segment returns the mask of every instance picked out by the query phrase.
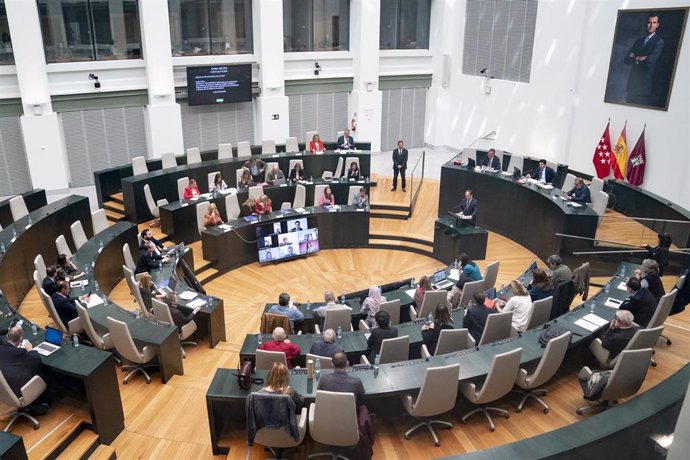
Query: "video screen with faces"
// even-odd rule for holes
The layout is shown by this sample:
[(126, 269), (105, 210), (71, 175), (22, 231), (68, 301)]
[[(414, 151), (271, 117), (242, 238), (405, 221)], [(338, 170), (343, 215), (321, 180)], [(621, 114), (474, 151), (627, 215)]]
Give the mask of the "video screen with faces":
[(267, 263), (290, 259), (314, 253), (319, 251), (319, 244), (318, 231), (314, 217), (303, 217), (257, 226), (256, 231), (256, 238), (258, 250), (259, 263)]

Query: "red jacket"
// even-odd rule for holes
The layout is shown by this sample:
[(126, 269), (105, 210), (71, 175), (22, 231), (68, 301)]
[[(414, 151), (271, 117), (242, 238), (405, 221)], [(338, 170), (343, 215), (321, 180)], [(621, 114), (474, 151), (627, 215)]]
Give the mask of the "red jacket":
[(313, 152), (320, 151), (325, 151), (324, 145), (322, 141), (318, 141), (315, 143), (312, 139), (309, 144), (309, 151), (313, 153)]
[(260, 349), (267, 351), (277, 351), (285, 353), (288, 368), (292, 368), (292, 360), (300, 355), (301, 351), (300, 347), (292, 343), (280, 342), (274, 341), (270, 341), (261, 345)]
[(185, 200), (188, 200), (196, 196), (200, 195), (199, 191), (198, 186), (195, 185), (194, 187), (190, 186), (187, 186), (184, 191), (184, 195), (183, 195)]

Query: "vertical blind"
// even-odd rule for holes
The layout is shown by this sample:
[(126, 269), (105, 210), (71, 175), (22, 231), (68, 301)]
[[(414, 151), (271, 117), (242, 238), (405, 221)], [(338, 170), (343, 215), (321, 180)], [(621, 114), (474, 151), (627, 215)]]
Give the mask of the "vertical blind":
[(347, 116), (348, 92), (329, 92), (327, 93), (289, 95), (289, 114), (290, 124), (289, 131), (291, 137), (297, 137), (299, 142), (305, 142), (306, 131), (316, 131), (323, 141), (335, 141), (337, 132), (342, 131), (349, 126)]
[(382, 151), (391, 150), (397, 145), (397, 140), (403, 140), (408, 148), (424, 147), (424, 134), (427, 88), (419, 87), (417, 88), (406, 88), (382, 90), (382, 114), (381, 145)]
[(219, 143), (232, 143), (234, 147), (239, 141), (247, 141), (254, 144), (254, 106), (253, 102), (192, 106), (182, 103), (181, 108), (184, 143), (185, 148), (199, 147), (201, 151), (217, 149)]
[(0, 196), (5, 196), (19, 194), (32, 189), (32, 187), (20, 128), (19, 117), (14, 116), (12, 117), (0, 117)]

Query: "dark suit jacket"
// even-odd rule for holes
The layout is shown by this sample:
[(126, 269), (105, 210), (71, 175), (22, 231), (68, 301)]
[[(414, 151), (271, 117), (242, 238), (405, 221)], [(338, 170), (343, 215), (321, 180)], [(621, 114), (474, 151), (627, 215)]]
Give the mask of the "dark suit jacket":
[(65, 327), (68, 327), (68, 323), (72, 320), (78, 317), (78, 313), (76, 307), (75, 300), (69, 297), (66, 297), (56, 292), (51, 297), (52, 301), (61, 320)]
[(609, 359), (615, 358), (625, 347), (639, 328), (640, 327), (634, 326), (627, 329), (607, 329), (603, 334), (601, 338), (603, 347), (609, 351)]
[(8, 342), (3, 342), (0, 346), (0, 370), (3, 374), (13, 392), (19, 397), (21, 396), (21, 387), (24, 385), (36, 375), (41, 375), (41, 356), (35, 351), (28, 351), (23, 348), (18, 348)]
[(537, 165), (537, 167), (534, 172), (534, 179), (540, 180), (542, 172), (544, 175), (545, 173), (545, 177), (546, 183), (553, 183), (553, 181), (555, 176), (555, 172), (552, 167), (547, 166), (542, 170)]
[(346, 141), (349, 144), (350, 148), (354, 148), (354, 141), (352, 136), (339, 136), (336, 143), (338, 149), (342, 149)]
[(480, 166), (484, 166), (487, 167), (491, 166), (491, 169), (498, 170), (502, 169), (501, 168), (500, 160), (497, 156), (495, 154), (492, 160), (490, 165), (489, 162), (489, 157), (487, 156), (480, 162)]
[(657, 301), (649, 290), (645, 288), (641, 288), (623, 302), (619, 308), (623, 310), (628, 310), (633, 314), (635, 322), (643, 328), (645, 328), (651, 319), (657, 307)]
[(395, 148), (392, 153), (392, 157), (393, 165), (394, 169), (398, 169), (398, 166), (403, 166), (399, 169), (406, 169), (407, 165), (408, 155), (408, 150), (403, 148), (402, 150), (402, 154), (399, 154), (399, 149)]
[[(658, 60), (663, 52), (664, 42), (657, 32), (655, 35), (644, 44), (645, 37), (636, 40), (624, 60), (625, 64), (632, 65), (628, 79), (626, 88), (628, 95), (628, 99), (633, 98), (648, 98), (651, 94), (655, 68)], [(635, 57), (646, 57), (646, 61), (636, 62)], [(634, 57), (629, 57), (630, 53), (634, 54)]]
[(468, 205), (467, 200), (463, 199), (462, 203), (460, 205), (460, 210), (464, 215), (473, 217), (470, 220), (472, 224), (476, 224), (476, 217), (478, 209), (478, 201), (473, 197)]
[(642, 278), (641, 277), (641, 282), (647, 282), (642, 284), (650, 291), (656, 300), (657, 303), (662, 296), (666, 293), (662, 282), (659, 275), (648, 274)]
[(668, 261), (670, 252), (668, 248), (660, 246), (657, 246), (653, 248), (648, 245), (644, 248), (649, 252), (647, 257), (654, 260), (658, 263), (659, 269), (659, 276), (663, 276), (665, 268), (667, 267), (669, 263)]
[(312, 344), (309, 353), (314, 354), (320, 356), (329, 357), (333, 357), (335, 353), (344, 351), (343, 348), (334, 343), (327, 343), (323, 341), (317, 341)]
[(380, 354), (381, 344), (384, 339), (394, 338), (398, 337), (398, 332), (397, 328), (389, 326), (384, 328), (378, 327), (371, 330), (371, 334), (367, 340), (368, 350), (367, 352), (370, 363), (373, 364), (377, 354)]
[(423, 342), (427, 347), (428, 351), (432, 354), (434, 354), (436, 349), (440, 334), (443, 329), (453, 329), (453, 325), (447, 324), (442, 325), (437, 321), (436, 321), (433, 329), (425, 330), (422, 331), (422, 336)]
[[(164, 249), (164, 247), (157, 239), (152, 236), (150, 236), (148, 241), (152, 242), (157, 249), (162, 250)], [(139, 248), (140, 252), (141, 251), (145, 250), (145, 246), (144, 246), (147, 241), (147, 240), (142, 239)]]
[(177, 330), (181, 332), (182, 327), (194, 319), (195, 316), (192, 310), (186, 307), (180, 306), (176, 307), (169, 307), (170, 312), (174, 323), (179, 329)]
[(485, 306), (474, 306), (476, 307), (469, 308), (463, 320), (463, 328), (467, 328), (477, 344), (479, 343), (489, 314), (496, 313), (498, 311), (494, 308), (489, 308)]
[(348, 375), (346, 371), (342, 370), (336, 370), (332, 373), (323, 374), (320, 379), (317, 390), (321, 390), (346, 393), (353, 393), (356, 398), (356, 403), (358, 407), (363, 403), (365, 392), (362, 382), (359, 378)]
[(591, 203), (591, 196), (589, 188), (585, 184), (579, 188), (575, 187), (566, 194), (570, 196), (572, 201), (575, 202), (584, 204)]
[(158, 268), (159, 262), (163, 257), (159, 255), (154, 252), (150, 254), (145, 250), (140, 251), (140, 256), (136, 266), (135, 273), (136, 274), (147, 272), (152, 269)]
[(48, 277), (45, 277), (42, 283), (42, 287), (46, 294), (50, 296), (57, 292), (57, 285), (55, 281)]

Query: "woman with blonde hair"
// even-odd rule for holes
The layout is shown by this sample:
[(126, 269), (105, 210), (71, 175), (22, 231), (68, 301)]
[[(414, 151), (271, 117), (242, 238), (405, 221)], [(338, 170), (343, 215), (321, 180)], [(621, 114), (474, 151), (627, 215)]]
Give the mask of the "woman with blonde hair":
[(414, 296), (414, 301), (416, 305), (417, 309), (420, 309), (421, 307), (425, 292), (433, 290), (430, 278), (427, 276), (422, 276), (415, 291)]
[(223, 223), (220, 213), (215, 203), (209, 203), (206, 214), (204, 216), (204, 227), (212, 227), (220, 225)]
[(256, 202), (255, 205), (254, 212), (259, 215), (266, 214), (270, 214), (272, 210), (272, 202), (270, 198), (266, 195), (262, 194)]
[(143, 302), (145, 307), (150, 312), (152, 308), (152, 298), (154, 297), (160, 300), (164, 300), (165, 296), (164, 294), (159, 294), (156, 285), (152, 281), (151, 275), (147, 272), (143, 272), (143, 273), (139, 275), (139, 281), (138, 286), (141, 296)]
[(512, 280), (509, 285), (511, 292), (513, 295), (507, 302), (499, 301), (495, 302), (496, 307), (499, 312), (513, 312), (512, 321), (512, 326), (520, 332), (524, 332), (527, 324), (532, 306), (532, 301), (528, 291), (519, 280)]
[(295, 413), (299, 414), (304, 406), (304, 398), (293, 388), (289, 386), (289, 379), (288, 370), (284, 363), (274, 362), (267, 376), (265, 386), (258, 392), (263, 393), (289, 395), (295, 404), (296, 408)]

